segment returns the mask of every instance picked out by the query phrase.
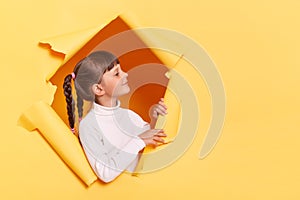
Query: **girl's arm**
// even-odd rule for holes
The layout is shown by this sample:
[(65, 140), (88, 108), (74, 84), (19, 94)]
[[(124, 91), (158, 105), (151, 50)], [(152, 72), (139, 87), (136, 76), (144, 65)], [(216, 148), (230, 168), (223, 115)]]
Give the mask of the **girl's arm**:
[(107, 183), (112, 181), (116, 178), (133, 163), (137, 164), (137, 162), (133, 162), (137, 159), (138, 152), (145, 147), (145, 143), (142, 140), (132, 139), (124, 146), (122, 150), (118, 148), (112, 146), (110, 147), (106, 144), (105, 146), (102, 144), (98, 146), (96, 151), (91, 149), (88, 146), (83, 144), (84, 149), (91, 166), (98, 177), (98, 178)]

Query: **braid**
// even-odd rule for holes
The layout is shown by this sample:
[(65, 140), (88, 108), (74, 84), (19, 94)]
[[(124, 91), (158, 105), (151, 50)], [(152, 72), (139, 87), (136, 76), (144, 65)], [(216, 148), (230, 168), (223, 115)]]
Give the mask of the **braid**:
[(66, 99), (67, 107), (68, 118), (70, 127), (72, 130), (74, 127), (74, 103), (72, 95), (72, 87), (71, 85), (72, 75), (70, 74), (65, 77), (63, 86), (65, 98)]

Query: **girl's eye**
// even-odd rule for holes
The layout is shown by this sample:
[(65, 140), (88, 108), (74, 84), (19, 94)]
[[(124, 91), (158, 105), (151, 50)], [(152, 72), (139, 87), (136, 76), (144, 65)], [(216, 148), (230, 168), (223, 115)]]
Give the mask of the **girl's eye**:
[(114, 75), (117, 76), (119, 75), (119, 72), (118, 72)]

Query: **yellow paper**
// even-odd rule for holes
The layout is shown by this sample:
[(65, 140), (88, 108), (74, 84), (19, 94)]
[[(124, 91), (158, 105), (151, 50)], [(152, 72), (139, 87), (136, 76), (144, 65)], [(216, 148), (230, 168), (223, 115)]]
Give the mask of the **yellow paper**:
[[(75, 32), (57, 36), (41, 40), (40, 43), (45, 44), (49, 44), (52, 50), (56, 52), (59, 52), (65, 54), (64, 61), (60, 64), (62, 65), (64, 64), (73, 56), (89, 41), (104, 27), (110, 22), (108, 22), (101, 25), (83, 30), (80, 30)], [(52, 73), (48, 75), (47, 80), (47, 81), (54, 75), (56, 71), (53, 71)], [(110, 20), (111, 22), (115, 17)]]
[(93, 172), (91, 168), (88, 163), (78, 139), (71, 131), (50, 106), (42, 101), (34, 103), (28, 110), (22, 113), (18, 123), (29, 131), (38, 130), (51, 146), (54, 150), (61, 158), (70, 168), (85, 184), (89, 186), (96, 180), (97, 180), (97, 176)]
[[(270, 0), (236, 1), (188, 1), (154, 0), (150, 2), (134, 0), (96, 0), (82, 1), (60, 0), (42, 1), (3, 1), (1, 5), (1, 71), (0, 75), (1, 95), (1, 127), (0, 154), (1, 160), (0, 171), (1, 179), (0, 183), (1, 189), (0, 199), (48, 200), (59, 199), (86, 200), (107, 199), (121, 199), (128, 196), (132, 199), (153, 199), (153, 195), (158, 199), (186, 199), (188, 194), (188, 199), (231, 200), (265, 200), (300, 199), (299, 184), (300, 170), (299, 154), (300, 150), (299, 139), (300, 87), (299, 83), (300, 65), (299, 53), (300, 39), (299, 34), (300, 4), (297, 0), (275, 1)], [(209, 127), (211, 116), (211, 98), (199, 78), (194, 75), (195, 71), (189, 69), (189, 65), (182, 58), (175, 68), (193, 85), (197, 86), (197, 99), (200, 109), (199, 130), (196, 137), (185, 153), (176, 162), (152, 173), (143, 174), (139, 178), (123, 175), (111, 184), (104, 185), (97, 181), (88, 188), (84, 186), (74, 173), (67, 169), (48, 144), (39, 134), (32, 134), (15, 124), (22, 112), (35, 102), (42, 100), (50, 105), (54, 96), (54, 87), (45, 82), (61, 65), (61, 60), (52, 56), (38, 45), (40, 39), (65, 33), (70, 33), (90, 27), (98, 27), (120, 11), (130, 14), (134, 28), (153, 27), (167, 28), (187, 35), (205, 48), (220, 70), (226, 91), (227, 100), (225, 125), (218, 143), (206, 158), (199, 161), (199, 151)], [(170, 62), (170, 66), (177, 62), (179, 56), (175, 54), (175, 60)], [(167, 148), (173, 143), (159, 147)]]

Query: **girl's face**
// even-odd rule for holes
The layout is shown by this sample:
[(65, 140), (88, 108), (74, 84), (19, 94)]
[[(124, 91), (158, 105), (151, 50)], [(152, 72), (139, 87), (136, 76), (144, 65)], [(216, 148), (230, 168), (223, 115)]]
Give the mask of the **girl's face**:
[(105, 72), (102, 78), (101, 83), (102, 87), (105, 92), (105, 94), (111, 97), (118, 97), (123, 95), (129, 93), (130, 89), (128, 85), (128, 79), (127, 81), (128, 74), (121, 69), (120, 64), (116, 64), (110, 71)]

